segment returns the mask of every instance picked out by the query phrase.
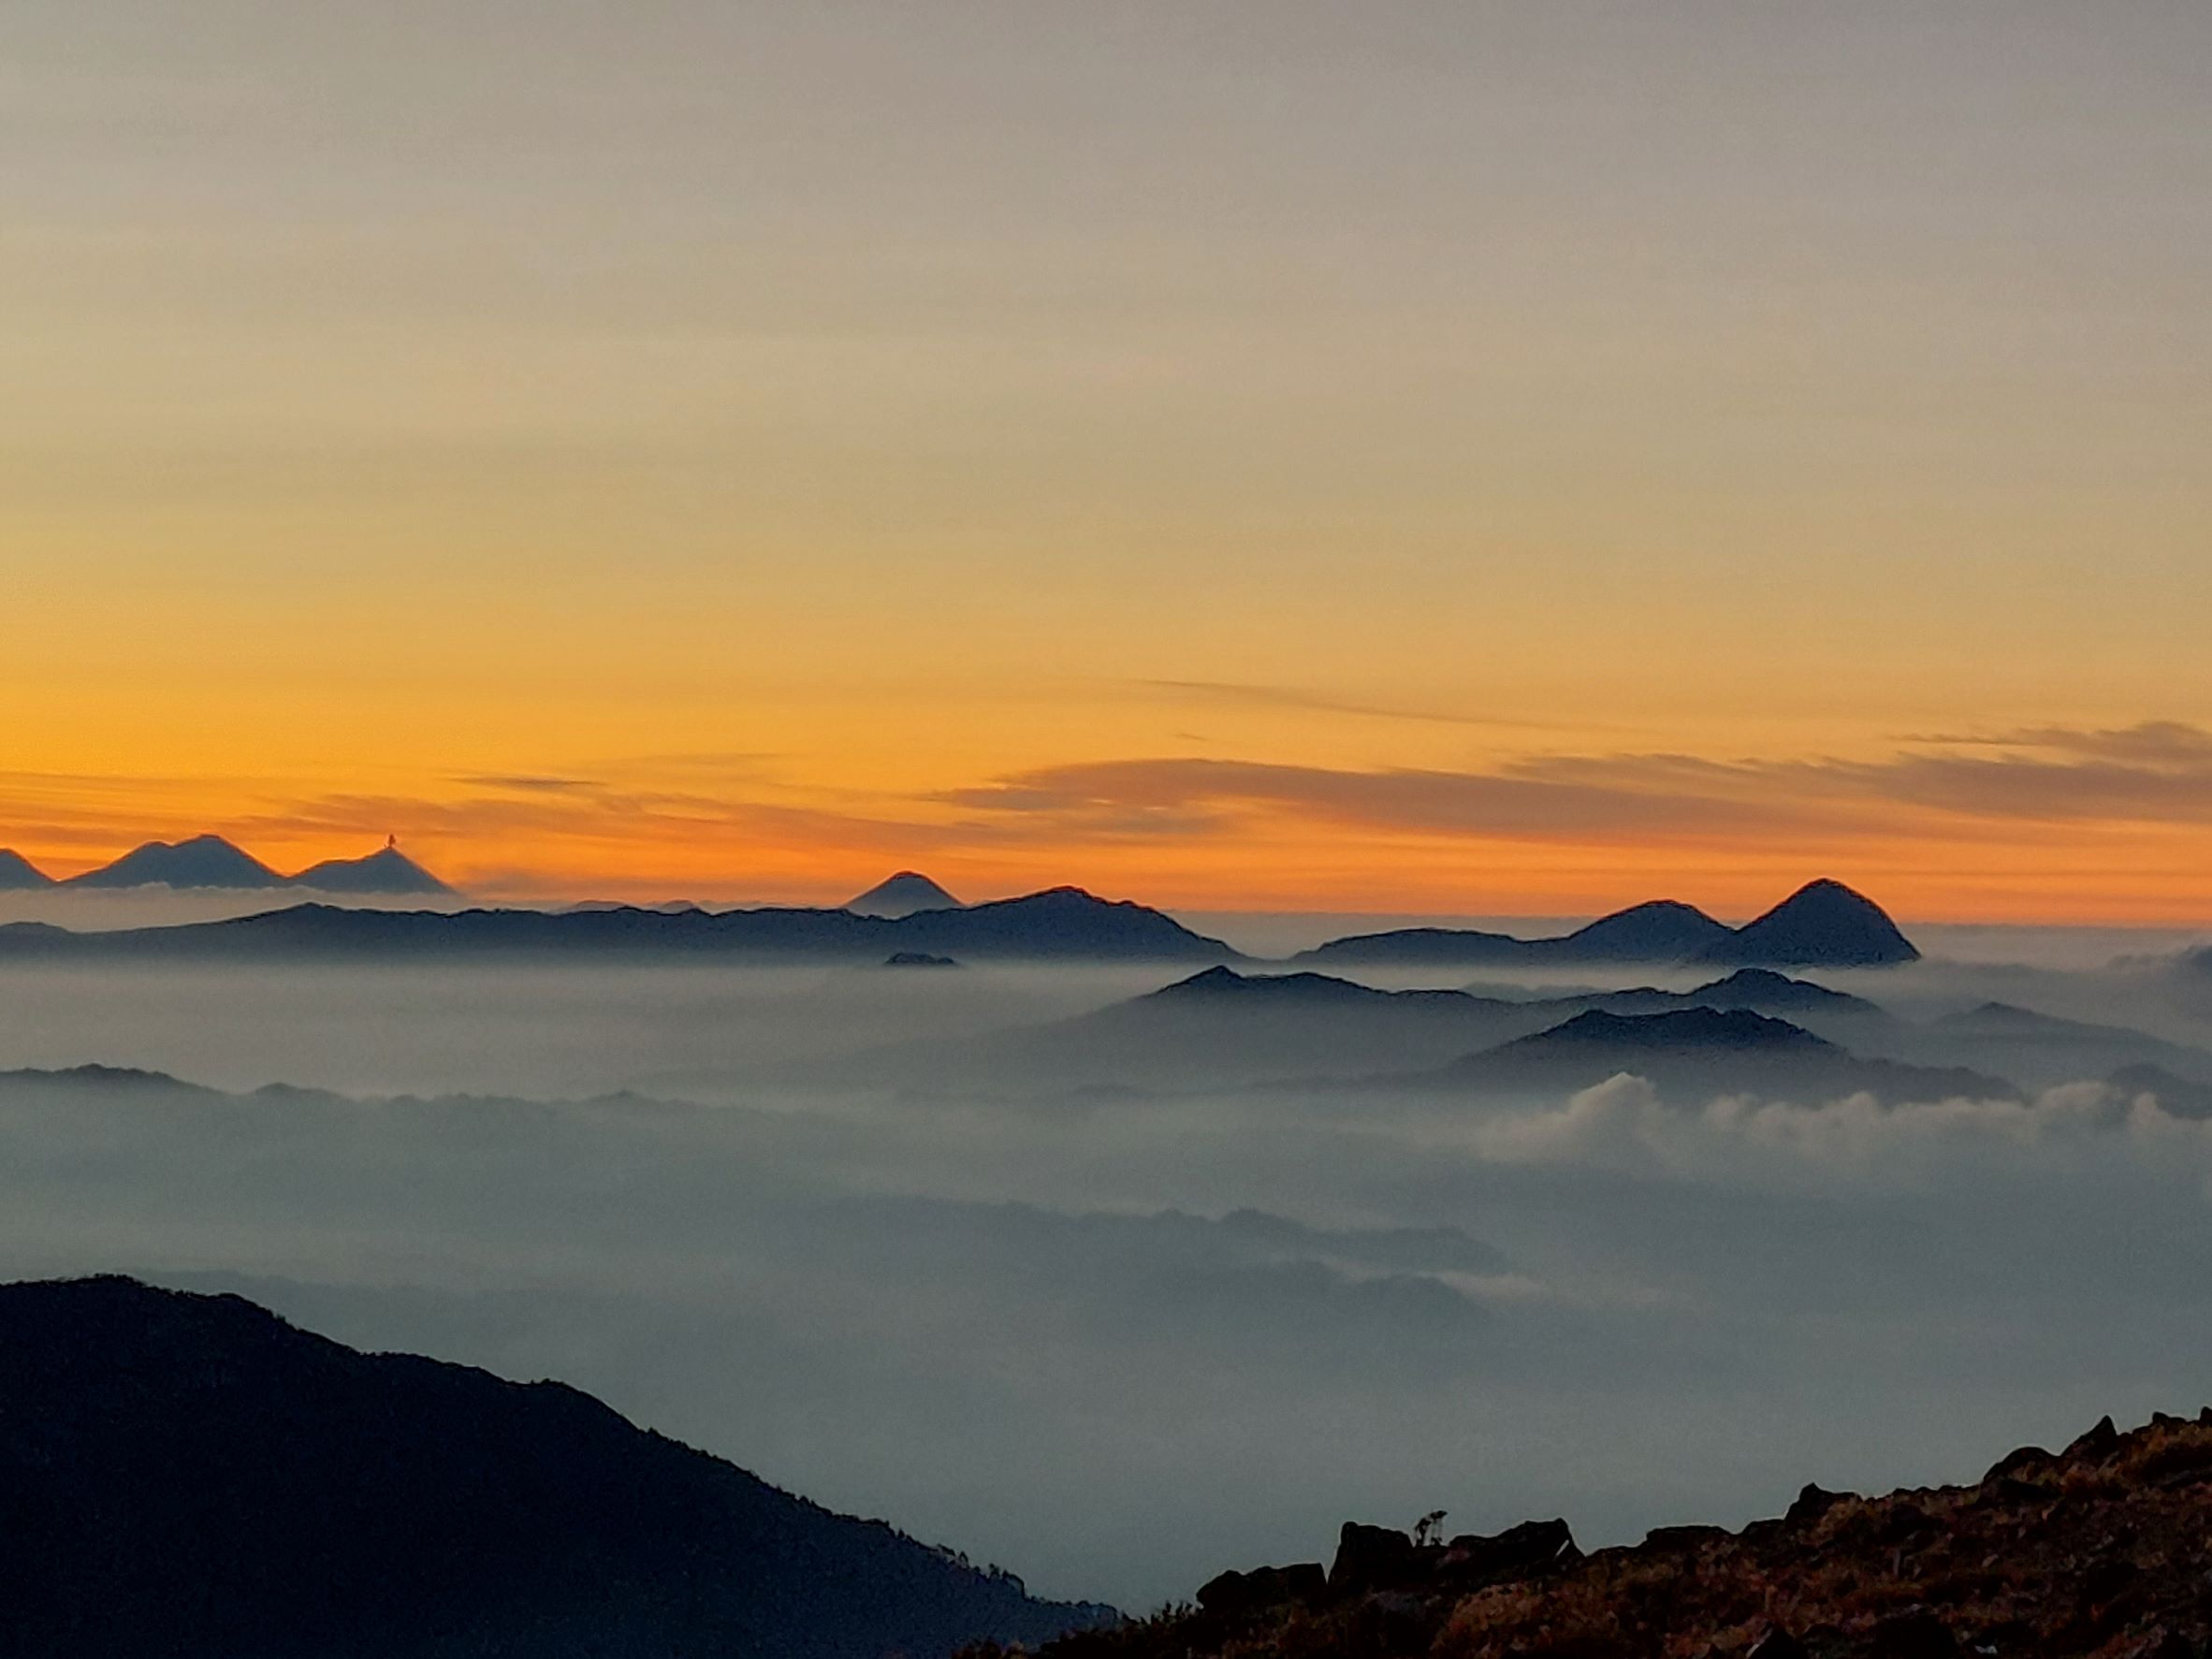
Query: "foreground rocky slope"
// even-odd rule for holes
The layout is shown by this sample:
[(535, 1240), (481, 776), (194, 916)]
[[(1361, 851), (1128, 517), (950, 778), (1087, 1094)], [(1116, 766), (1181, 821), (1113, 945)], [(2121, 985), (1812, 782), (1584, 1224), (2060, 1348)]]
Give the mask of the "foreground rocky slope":
[(1874, 1499), (1806, 1488), (1785, 1515), (1730, 1533), (1715, 1527), (1662, 1528), (1638, 1546), (1581, 1553), (1564, 1521), (1531, 1522), (1500, 1535), (1430, 1542), (1377, 1528), (1346, 1525), (1334, 1562), (1221, 1575), (1199, 1592), (1198, 1603), (1143, 1623), (1067, 1637), (1044, 1650), (1054, 1659), (1157, 1659), (1431, 1655), (1443, 1659), (1550, 1655), (1562, 1659), (1943, 1659), (1951, 1655), (2096, 1655), (2100, 1659), (2202, 1659), (2212, 1637), (2212, 1408), (2192, 1421), (2162, 1417), (2129, 1434), (2105, 1420), (2059, 1453), (2028, 1447), (2005, 1457), (1975, 1486), (1903, 1491)]

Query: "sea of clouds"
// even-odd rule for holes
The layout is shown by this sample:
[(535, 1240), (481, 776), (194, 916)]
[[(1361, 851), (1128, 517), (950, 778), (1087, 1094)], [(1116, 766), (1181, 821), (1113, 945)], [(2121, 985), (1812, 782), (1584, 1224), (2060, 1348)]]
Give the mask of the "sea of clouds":
[[(11, 1276), (112, 1270), (245, 1293), (340, 1339), (573, 1381), (628, 1414), (821, 1500), (1005, 1563), (1041, 1591), (1156, 1605), (1227, 1566), (1325, 1554), (1345, 1518), (1401, 1523), (1441, 1506), (1459, 1529), (1564, 1513), (1587, 1544), (1631, 1537), (1652, 1524), (1774, 1513), (1805, 1479), (1856, 1488), (1972, 1475), (2014, 1444), (2212, 1398), (2212, 1127), (2086, 1079), (2016, 1100), (1661, 1100), (1633, 1076), (1567, 1094), (1461, 1106), (1360, 1091), (808, 1087), (809, 1068), (838, 1055), (1057, 1019), (1160, 982), (1163, 972), (490, 968), (0, 970), (0, 1069), (106, 1063), (176, 1074), (205, 1089), (110, 1075), (0, 1082), (0, 1269)], [(2074, 1016), (2132, 1017), (2175, 1041), (2212, 1040), (2212, 985), (2168, 963), (2037, 969), (1936, 965), (1841, 982), (1921, 1013), (1967, 1005), (1991, 990)]]

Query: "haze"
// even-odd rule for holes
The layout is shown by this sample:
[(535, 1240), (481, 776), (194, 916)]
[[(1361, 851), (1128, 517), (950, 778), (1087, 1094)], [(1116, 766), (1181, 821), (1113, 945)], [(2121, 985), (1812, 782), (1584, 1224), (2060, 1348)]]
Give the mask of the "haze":
[[(0, 1090), (0, 1254), (13, 1274), (124, 1269), (182, 1286), (235, 1288), (341, 1339), (559, 1377), (809, 1495), (1008, 1563), (1041, 1590), (1145, 1607), (1184, 1594), (1220, 1565), (1315, 1552), (1347, 1515), (1400, 1524), (1440, 1506), (1469, 1528), (1564, 1511), (1586, 1541), (1633, 1537), (1652, 1523), (1770, 1512), (1807, 1477), (1847, 1487), (1971, 1473), (2012, 1443), (2192, 1397), (2212, 1357), (2204, 1219), (2212, 1157), (2206, 1124), (2099, 1085), (2089, 1051), (1975, 1050), (1982, 1065), (2035, 1064), (2046, 1081), (2023, 1101), (1662, 1105), (1633, 1077), (1580, 1092), (1424, 1104), (1391, 1088), (1097, 1087), (988, 1034), (1055, 1026), (1177, 978), (1171, 969), (6, 969), (0, 1068), (101, 1062), (159, 1069), (237, 1092), (274, 1083), (343, 1090), (181, 1097), (141, 1081), (8, 1079)], [(2001, 996), (2077, 1018), (2125, 1021), (2175, 1043), (2212, 1043), (2212, 993), (2166, 957), (2095, 968), (1930, 963), (1828, 979), (1921, 1021)]]

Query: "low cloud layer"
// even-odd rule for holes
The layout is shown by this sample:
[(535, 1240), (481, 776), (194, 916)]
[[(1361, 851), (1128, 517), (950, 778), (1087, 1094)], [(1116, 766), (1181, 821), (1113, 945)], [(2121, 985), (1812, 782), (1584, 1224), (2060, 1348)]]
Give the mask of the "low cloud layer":
[[(807, 1059), (905, 1034), (1040, 1022), (1137, 989), (1099, 976), (454, 971), (208, 976), (151, 970), (8, 982), (0, 1064), (134, 1060), (226, 1085), (218, 1093), (125, 1078), (0, 1081), (0, 1269), (12, 1275), (118, 1269), (241, 1290), (342, 1339), (572, 1380), (640, 1420), (726, 1455), (789, 1487), (1008, 1564), (1041, 1589), (1145, 1605), (1186, 1593), (1220, 1567), (1320, 1553), (1347, 1517), (1403, 1523), (1440, 1506), (1471, 1529), (1564, 1511), (1593, 1544), (1663, 1522), (1775, 1512), (1805, 1478), (1848, 1487), (1969, 1475), (2018, 1440), (2063, 1438), (2101, 1414), (2194, 1407), (2212, 1371), (2212, 1128), (2094, 1083), (2011, 1100), (1663, 1102), (1626, 1076), (1572, 1095), (1460, 1102), (1346, 1091), (808, 1088)], [(2116, 1003), (2143, 997), (2143, 978), (2011, 974), (2011, 982)], [(2202, 1034), (2212, 1006), (2178, 980), (2173, 1034)], [(1933, 967), (1924, 994), (1948, 1003), (1981, 987)], [(703, 1084), (691, 1102), (650, 1098), (681, 1072)], [(258, 1086), (277, 1081), (344, 1084), (347, 1096)]]

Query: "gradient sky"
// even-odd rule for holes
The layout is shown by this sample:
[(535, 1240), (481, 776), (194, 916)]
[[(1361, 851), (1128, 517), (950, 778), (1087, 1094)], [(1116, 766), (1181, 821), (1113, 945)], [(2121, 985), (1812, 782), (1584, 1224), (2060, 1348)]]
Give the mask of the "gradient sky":
[(15, 0), (0, 33), (0, 840), (66, 874), (147, 837), (220, 828), (287, 866), (398, 834), (424, 860), (487, 891), (835, 898), (902, 864), (979, 896), (1065, 880), (1179, 905), (1564, 913), (1666, 892), (1738, 914), (1825, 870), (1922, 918), (2212, 921), (2212, 10), (2195, 0), (2136, 4), (1053, 4), (460, 0), (353, 7), (233, 0)]

